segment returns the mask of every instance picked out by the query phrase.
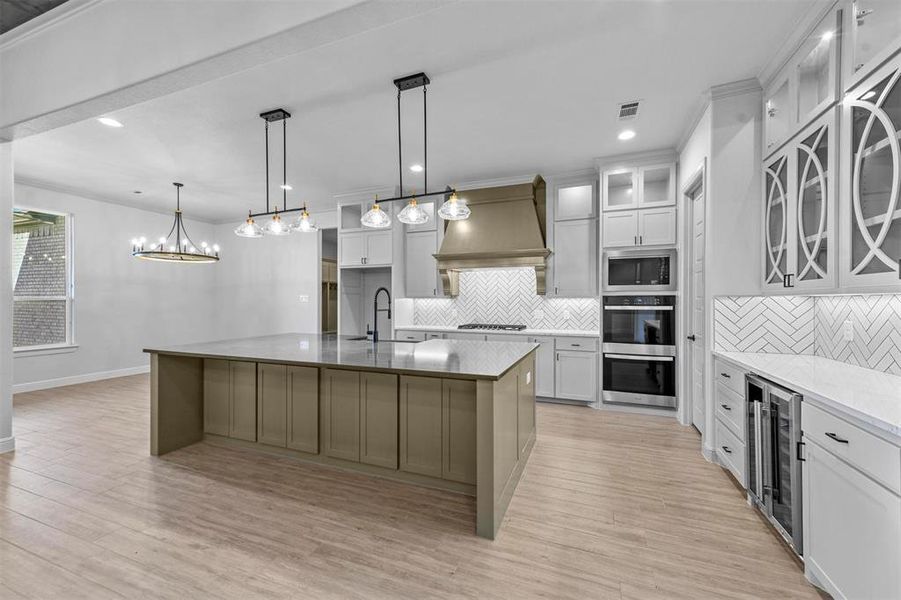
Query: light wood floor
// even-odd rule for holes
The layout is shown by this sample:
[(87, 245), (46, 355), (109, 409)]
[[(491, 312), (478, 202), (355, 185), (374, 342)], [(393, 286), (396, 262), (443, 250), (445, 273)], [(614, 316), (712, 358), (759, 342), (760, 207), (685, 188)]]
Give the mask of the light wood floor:
[(258, 452), (198, 444), (156, 459), (148, 456), (149, 378), (138, 376), (16, 395), (14, 425), (18, 451), (0, 456), (0, 598), (180, 598), (569, 598), (590, 599), (723, 598), (820, 598), (799, 567), (743, 499), (724, 471), (701, 458), (697, 433), (668, 419), (602, 412), (568, 406), (540, 405), (537, 443), (496, 542), (474, 537), (474, 501), (467, 497), (332, 470)]

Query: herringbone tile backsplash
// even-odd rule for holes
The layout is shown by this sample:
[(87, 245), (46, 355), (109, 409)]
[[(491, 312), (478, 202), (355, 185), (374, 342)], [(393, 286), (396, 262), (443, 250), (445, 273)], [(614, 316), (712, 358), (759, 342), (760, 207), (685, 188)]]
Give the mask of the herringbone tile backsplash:
[[(722, 297), (715, 299), (714, 308), (715, 333), (714, 346), (717, 350), (730, 351), (811, 354), (895, 374), (901, 375), (901, 295), (852, 295), (854, 296)], [(852, 321), (854, 333), (852, 341), (843, 341), (843, 328), (846, 321)]]
[(422, 326), (454, 326), (469, 322), (490, 323), (523, 324), (533, 329), (585, 330), (599, 331), (599, 300), (595, 298), (546, 298), (535, 293), (535, 271), (530, 268), (515, 268), (466, 271), (460, 273), (460, 292), (458, 297), (453, 299), (414, 299), (414, 324)]

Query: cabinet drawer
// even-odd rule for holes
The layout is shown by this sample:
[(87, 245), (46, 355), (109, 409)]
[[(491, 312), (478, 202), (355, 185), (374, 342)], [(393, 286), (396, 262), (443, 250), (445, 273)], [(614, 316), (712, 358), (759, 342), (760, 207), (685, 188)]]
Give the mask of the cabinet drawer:
[(568, 350), (579, 351), (596, 352), (598, 349), (598, 338), (576, 338), (572, 337), (564, 338), (557, 337), (555, 341), (556, 350)]
[(721, 463), (731, 472), (736, 479), (743, 487), (746, 486), (744, 473), (746, 460), (745, 453), (745, 444), (741, 442), (737, 436), (718, 418), (716, 421), (716, 440), (717, 442), (716, 451)]
[(901, 448), (877, 437), (805, 401), (802, 405), (802, 429), (805, 440), (814, 442), (835, 455), (840, 457), (882, 483), (897, 493), (901, 493)]
[(397, 339), (408, 341), (423, 341), (427, 338), (425, 332), (419, 331), (413, 331), (397, 330), (396, 335)]
[(744, 397), (738, 394), (720, 381), (717, 381), (715, 398), (716, 404), (716, 412), (717, 418), (730, 428), (740, 441), (746, 443), (745, 428), (745, 420), (746, 406)]
[(723, 383), (725, 386), (743, 397), (745, 392), (745, 382), (744, 377), (745, 373), (739, 368), (727, 362), (717, 359), (714, 364), (715, 370), (715, 381)]

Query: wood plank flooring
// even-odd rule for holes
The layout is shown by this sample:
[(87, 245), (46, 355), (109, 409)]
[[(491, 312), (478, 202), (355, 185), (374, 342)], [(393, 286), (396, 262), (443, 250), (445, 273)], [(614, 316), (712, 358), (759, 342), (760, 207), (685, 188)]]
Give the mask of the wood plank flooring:
[(602, 412), (567, 406), (539, 405), (537, 443), (497, 539), (493, 542), (474, 536), (475, 506), (471, 498), (302, 463), (285, 457), (201, 443), (158, 458), (149, 457), (149, 377), (137, 376), (17, 395), (13, 406), (17, 452), (0, 456), (0, 598), (571, 598), (586, 599), (739, 598), (820, 598), (789, 554), (746, 503), (724, 471), (700, 457), (698, 433), (669, 419)]

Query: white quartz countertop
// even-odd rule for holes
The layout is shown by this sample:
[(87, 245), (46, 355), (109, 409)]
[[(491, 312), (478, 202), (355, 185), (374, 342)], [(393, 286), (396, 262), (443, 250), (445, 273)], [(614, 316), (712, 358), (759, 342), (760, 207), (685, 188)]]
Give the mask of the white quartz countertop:
[(805, 355), (729, 352), (715, 351), (714, 355), (780, 384), (829, 409), (888, 433), (901, 438), (901, 377), (817, 356)]
[(577, 337), (600, 337), (600, 332), (591, 330), (564, 330), (542, 329), (527, 329), (515, 331), (474, 329), (460, 329), (455, 326), (418, 326), (400, 326), (396, 327), (396, 331), (425, 331), (448, 332), (493, 334), (524, 335), (538, 336)]

